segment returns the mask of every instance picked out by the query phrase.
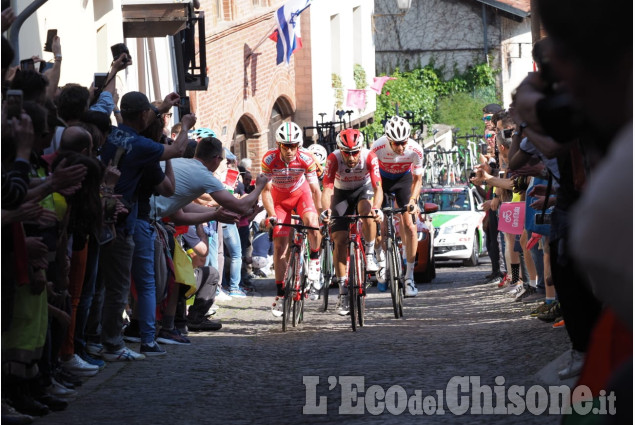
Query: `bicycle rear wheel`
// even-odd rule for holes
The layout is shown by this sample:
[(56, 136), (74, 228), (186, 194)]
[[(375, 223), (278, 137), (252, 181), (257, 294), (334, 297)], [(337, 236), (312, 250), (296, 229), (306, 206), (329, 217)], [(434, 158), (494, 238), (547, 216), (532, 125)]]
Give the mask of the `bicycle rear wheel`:
[(389, 274), (388, 278), (391, 290), (391, 294), (393, 305), (393, 309), (395, 318), (401, 318), (400, 303), (401, 294), (399, 286), (399, 277), (397, 265), (396, 250), (394, 243), (394, 241), (389, 239), (387, 242), (387, 270)]
[(299, 251), (294, 247), (291, 251), (291, 255), (287, 272), (287, 277), (285, 280), (285, 290), (284, 288), (285, 296), (284, 301), (282, 327), (283, 331), (287, 330), (292, 312), (291, 309), (295, 292), (296, 284), (296, 276), (298, 276), (299, 258)]
[(358, 253), (353, 242), (351, 242), (349, 246), (349, 262), (348, 284), (349, 306), (349, 312), (351, 319), (352, 330), (356, 332), (357, 308), (357, 300), (358, 302), (357, 294), (359, 285), (358, 272)]

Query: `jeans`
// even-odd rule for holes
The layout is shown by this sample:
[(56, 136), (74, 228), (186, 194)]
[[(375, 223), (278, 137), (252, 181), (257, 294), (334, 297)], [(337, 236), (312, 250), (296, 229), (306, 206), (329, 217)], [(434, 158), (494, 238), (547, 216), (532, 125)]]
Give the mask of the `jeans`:
[(490, 211), (487, 216), (488, 226), (485, 232), (486, 234), (486, 245), (489, 258), (490, 256), (491, 262), (492, 272), (502, 275), (505, 273), (504, 260), (504, 252), (499, 243), (498, 220), (497, 212), (493, 211)]
[(194, 303), (189, 309), (188, 316), (188, 322), (198, 324), (205, 320), (205, 316), (210, 308), (213, 304), (216, 295), (216, 291), (219, 280), (219, 275), (216, 269), (209, 267), (200, 267), (194, 270), (197, 281), (197, 291)]
[(97, 277), (100, 250), (100, 246), (95, 237), (90, 237), (88, 244), (88, 253), (86, 263), (86, 270), (81, 294), (76, 314), (76, 322), (74, 338), (75, 353), (84, 353), (86, 345), (86, 331), (90, 312), (95, 292), (95, 288)]
[[(230, 290), (238, 290), (241, 276), (242, 252), (239, 234), (236, 224), (222, 224), (223, 234), (223, 240), (228, 251), (227, 253), (230, 259), (229, 282)], [(224, 273), (222, 282), (227, 283), (226, 278)]]
[(101, 340), (106, 351), (114, 352), (124, 347), (123, 337), (121, 332), (123, 328), (123, 312), (129, 296), (131, 267), (134, 250), (134, 243), (132, 235), (128, 235), (124, 228), (118, 228), (116, 238), (110, 243), (102, 247), (99, 269), (99, 279), (105, 288), (101, 324)]
[(539, 249), (539, 244), (536, 244), (531, 248), (530, 253), (534, 262), (537, 274), (537, 291), (542, 294), (546, 293), (545, 292), (544, 267), (544, 255), (543, 251)]
[(153, 225), (146, 220), (141, 219), (137, 219), (135, 225), (135, 230), (133, 235), (134, 243), (134, 251), (131, 271), (137, 295), (136, 305), (135, 306), (136, 312), (135, 316), (139, 323), (140, 337), (141, 343), (146, 344), (152, 343), (155, 338), (156, 306), (156, 288), (154, 266), (154, 243), (156, 235), (156, 231)]

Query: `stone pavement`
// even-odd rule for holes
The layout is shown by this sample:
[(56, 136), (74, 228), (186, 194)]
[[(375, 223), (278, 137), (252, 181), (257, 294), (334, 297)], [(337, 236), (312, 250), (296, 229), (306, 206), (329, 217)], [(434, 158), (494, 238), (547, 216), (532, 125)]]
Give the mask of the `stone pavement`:
[[(281, 332), (281, 321), (269, 313), (275, 289), (271, 278), (255, 281), (256, 290), (245, 299), (222, 303), (216, 316), (223, 321), (223, 329), (218, 332), (191, 334), (192, 346), (165, 346), (168, 356), (131, 363), (111, 363), (97, 376), (86, 382), (68, 409), (37, 420), (38, 424), (138, 424), (276, 423), (383, 423), (558, 424), (562, 418), (555, 415), (535, 416), (527, 411), (519, 416), (499, 415), (455, 415), (445, 407), (443, 415), (412, 415), (417, 409), (400, 412), (398, 397), (395, 409), (390, 412), (394, 404), (388, 401), (382, 410), (383, 394), (378, 408), (371, 397), (362, 400), (363, 414), (339, 414), (339, 407), (347, 401), (346, 376), (358, 384), (360, 397), (374, 384), (391, 394), (401, 385), (407, 395), (437, 396), (454, 376), (479, 376), (481, 385), (502, 385), (507, 392), (511, 385), (561, 385), (554, 373), (554, 361), (570, 348), (566, 332), (526, 315), (535, 306), (512, 302), (496, 285), (476, 285), (490, 269), (486, 264), (473, 268), (443, 266), (432, 284), (419, 284), (419, 296), (405, 301), (403, 321), (394, 319), (390, 295), (371, 288), (367, 297), (366, 326), (352, 333), (349, 318), (336, 315), (333, 304), (327, 313), (317, 312), (316, 307), (322, 301), (307, 301), (304, 324), (285, 333)], [(314, 396), (327, 398), (326, 414), (303, 415), (303, 405), (310, 409), (320, 400)], [(309, 380), (320, 384), (304, 386), (303, 377)], [(453, 403), (450, 391), (444, 403)], [(330, 299), (334, 300), (336, 292), (333, 288)]]

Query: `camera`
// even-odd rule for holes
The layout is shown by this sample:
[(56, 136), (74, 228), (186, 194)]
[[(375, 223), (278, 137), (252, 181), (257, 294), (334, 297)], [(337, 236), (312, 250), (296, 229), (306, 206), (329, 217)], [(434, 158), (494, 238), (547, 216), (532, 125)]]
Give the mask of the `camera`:
[(23, 94), (22, 90), (8, 90), (6, 93), (6, 108), (7, 118), (10, 119), (15, 117), (19, 119), (22, 111), (23, 101)]
[(126, 56), (123, 60), (124, 64), (128, 62), (128, 59), (129, 51), (127, 47), (124, 43), (119, 43), (112, 46), (111, 45), (111, 50), (113, 57), (114, 60), (116, 60), (125, 52)]
[(108, 75), (107, 73), (95, 73), (94, 76), (94, 86), (96, 90), (102, 90), (106, 82), (106, 79)]
[(115, 215), (116, 211), (117, 199), (112, 197), (105, 198), (104, 213), (104, 223), (109, 224), (115, 223), (116, 219)]
[(182, 117), (191, 113), (190, 108), (190, 101), (189, 96), (183, 96), (180, 98), (179, 113), (180, 117), (182, 118)]
[(534, 217), (535, 226), (536, 225), (550, 225), (551, 223), (551, 213), (537, 213)]

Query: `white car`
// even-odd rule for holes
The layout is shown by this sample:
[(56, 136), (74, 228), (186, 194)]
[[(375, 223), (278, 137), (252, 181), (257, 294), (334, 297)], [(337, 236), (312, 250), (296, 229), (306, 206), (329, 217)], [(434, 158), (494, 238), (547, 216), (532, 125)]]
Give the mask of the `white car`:
[(438, 212), (431, 214), (434, 230), (434, 257), (436, 261), (450, 260), (457, 261), (463, 261), (463, 265), (474, 266), (479, 265), (479, 257), (484, 251), (485, 247), (484, 240), (483, 221), (485, 214), (481, 209), (482, 199), (475, 188), (466, 186), (453, 187), (421, 188), (422, 196), (426, 202), (434, 203), (439, 206)]

